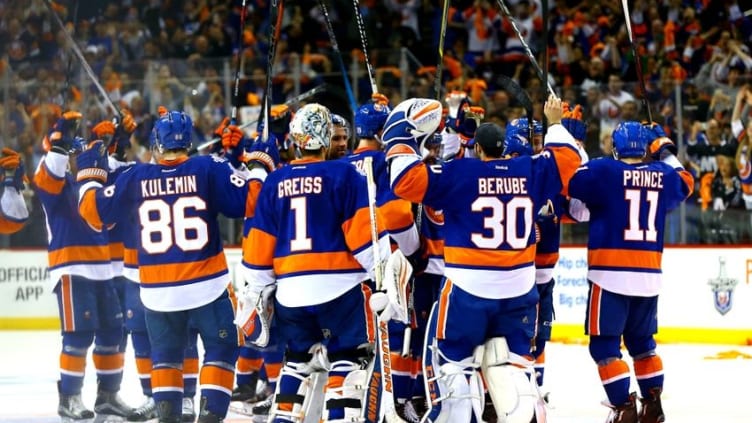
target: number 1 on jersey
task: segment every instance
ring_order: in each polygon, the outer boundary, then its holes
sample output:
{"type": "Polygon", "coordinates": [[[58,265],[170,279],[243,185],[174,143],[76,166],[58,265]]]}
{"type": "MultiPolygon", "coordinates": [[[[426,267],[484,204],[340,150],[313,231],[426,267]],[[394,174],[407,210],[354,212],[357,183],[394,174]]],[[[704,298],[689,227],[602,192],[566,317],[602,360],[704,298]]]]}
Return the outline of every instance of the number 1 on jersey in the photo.
{"type": "Polygon", "coordinates": [[[294,197],[290,199],[290,208],[294,215],[294,237],[290,243],[290,251],[303,251],[312,249],[312,242],[311,238],[307,236],[307,201],[306,197],[294,197]]]}
{"type": "Polygon", "coordinates": [[[624,231],[624,239],[630,241],[642,241],[657,242],[656,220],[659,191],[646,191],[646,200],[648,204],[647,229],[640,229],[640,214],[642,203],[642,191],[638,189],[627,189],[625,192],[625,198],[629,203],[629,219],[628,226],[624,231]]]}

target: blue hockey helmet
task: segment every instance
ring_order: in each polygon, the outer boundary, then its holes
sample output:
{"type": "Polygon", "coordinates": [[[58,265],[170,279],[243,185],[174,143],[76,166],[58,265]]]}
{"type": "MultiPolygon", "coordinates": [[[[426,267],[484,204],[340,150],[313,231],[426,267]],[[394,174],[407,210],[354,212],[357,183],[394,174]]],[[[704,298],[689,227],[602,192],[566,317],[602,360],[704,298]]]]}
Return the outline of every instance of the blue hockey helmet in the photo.
{"type": "Polygon", "coordinates": [[[383,104],[376,102],[370,102],[361,106],[355,113],[354,122],[356,134],[357,138],[374,138],[383,127],[391,110],[388,105],[383,104]]]}
{"type": "Polygon", "coordinates": [[[636,121],[626,121],[618,124],[612,132],[614,156],[617,158],[640,158],[645,156],[647,148],[646,139],[643,133],[643,128],[642,124],[636,121]]]}
{"type": "Polygon", "coordinates": [[[191,145],[191,136],[193,128],[193,123],[191,118],[183,112],[175,111],[169,111],[158,118],[154,125],[153,134],[154,145],[163,150],[174,150],[189,149],[191,145]]]}
{"type": "MultiPolygon", "coordinates": [[[[534,154],[533,146],[529,137],[529,122],[527,117],[523,117],[512,120],[506,125],[506,134],[504,144],[504,155],[509,155],[516,154],[522,156],[528,156],[534,154]]],[[[542,124],[536,120],[533,120],[533,136],[542,135],[543,131],[542,124]]]]}

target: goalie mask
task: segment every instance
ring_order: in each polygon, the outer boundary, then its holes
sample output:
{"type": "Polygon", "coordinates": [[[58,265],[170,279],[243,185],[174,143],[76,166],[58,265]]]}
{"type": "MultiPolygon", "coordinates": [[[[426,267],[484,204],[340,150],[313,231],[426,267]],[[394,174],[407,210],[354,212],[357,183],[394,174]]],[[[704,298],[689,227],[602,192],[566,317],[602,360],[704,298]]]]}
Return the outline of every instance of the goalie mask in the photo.
{"type": "Polygon", "coordinates": [[[316,103],[311,103],[304,106],[296,112],[290,124],[290,130],[289,135],[300,149],[312,151],[330,147],[331,134],[333,134],[333,125],[330,111],[323,105],[316,103]]]}

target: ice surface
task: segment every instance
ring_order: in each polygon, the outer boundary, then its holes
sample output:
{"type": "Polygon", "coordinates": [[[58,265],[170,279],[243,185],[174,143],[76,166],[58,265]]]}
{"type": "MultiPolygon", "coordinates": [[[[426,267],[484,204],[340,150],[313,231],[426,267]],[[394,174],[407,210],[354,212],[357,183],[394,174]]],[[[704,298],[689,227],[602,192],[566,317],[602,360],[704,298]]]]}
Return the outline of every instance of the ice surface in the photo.
{"type": "MultiPolygon", "coordinates": [[[[683,423],[706,423],[710,422],[741,423],[752,423],[752,405],[749,400],[752,386],[752,347],[714,345],[666,344],[657,346],[664,363],[666,379],[663,403],[668,422],[683,423]],[[749,358],[728,358],[742,355],[749,358]]],[[[58,377],[60,334],[54,331],[0,331],[0,422],[15,423],[37,423],[58,422],[56,381],[58,377]]],[[[598,377],[597,372],[585,345],[552,343],[546,349],[547,363],[544,391],[551,393],[550,423],[603,423],[609,410],[599,403],[606,398],[598,377]]],[[[143,399],[135,369],[132,350],[129,346],[121,395],[132,406],[140,405],[143,399]]],[[[83,393],[84,403],[91,408],[95,399],[96,374],[89,358],[83,393]]],[[[251,421],[249,417],[232,415],[225,421],[231,423],[251,421]]]]}

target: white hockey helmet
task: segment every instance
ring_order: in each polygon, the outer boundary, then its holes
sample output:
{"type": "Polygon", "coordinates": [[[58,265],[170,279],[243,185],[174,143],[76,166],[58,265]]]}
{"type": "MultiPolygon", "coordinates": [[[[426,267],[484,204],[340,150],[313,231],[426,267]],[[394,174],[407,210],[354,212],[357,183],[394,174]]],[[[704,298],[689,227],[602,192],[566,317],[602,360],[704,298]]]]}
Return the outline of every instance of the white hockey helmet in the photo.
{"type": "Polygon", "coordinates": [[[330,140],[333,133],[333,125],[330,111],[323,105],[316,103],[308,103],[296,112],[290,123],[289,130],[289,135],[299,147],[304,150],[318,150],[322,148],[328,148],[330,145],[330,140]]]}
{"type": "Polygon", "coordinates": [[[386,142],[414,138],[419,146],[437,130],[442,120],[442,106],[440,102],[432,99],[422,98],[411,98],[400,103],[391,111],[384,125],[384,130],[382,137],[386,142]]]}

